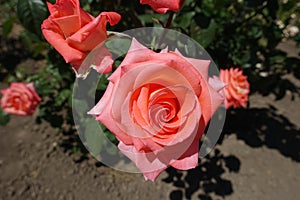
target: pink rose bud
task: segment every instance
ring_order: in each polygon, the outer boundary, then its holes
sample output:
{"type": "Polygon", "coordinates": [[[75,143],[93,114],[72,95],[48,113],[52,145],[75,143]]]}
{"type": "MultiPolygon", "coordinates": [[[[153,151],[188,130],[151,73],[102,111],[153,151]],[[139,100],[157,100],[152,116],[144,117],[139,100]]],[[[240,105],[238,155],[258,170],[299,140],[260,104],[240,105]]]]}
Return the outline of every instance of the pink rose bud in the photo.
{"type": "Polygon", "coordinates": [[[224,88],[225,94],[225,108],[227,109],[231,107],[237,108],[240,107],[246,107],[247,105],[248,99],[248,95],[250,91],[250,85],[248,81],[247,80],[247,76],[244,76],[242,71],[237,68],[229,68],[231,69],[220,70],[220,78],[223,82],[227,83],[227,87],[224,88]]]}
{"type": "Polygon", "coordinates": [[[199,141],[207,125],[213,114],[219,106],[224,100],[221,90],[225,85],[217,78],[208,78],[209,60],[202,60],[184,57],[178,51],[170,52],[166,49],[158,53],[148,49],[133,39],[132,43],[128,52],[123,61],[117,69],[109,78],[109,84],[102,98],[97,104],[89,113],[95,117],[97,121],[102,123],[116,136],[119,141],[118,147],[122,153],[134,162],[144,175],[145,178],[154,181],[161,172],[170,166],[182,170],[194,168],[198,165],[198,161],[199,141]]]}
{"type": "Polygon", "coordinates": [[[38,104],[40,103],[41,99],[35,90],[34,85],[33,83],[26,84],[24,83],[12,83],[9,88],[0,91],[1,94],[3,95],[1,99],[1,106],[4,111],[5,112],[9,114],[22,115],[24,116],[33,114],[38,104]]]}
{"type": "Polygon", "coordinates": [[[141,5],[142,4],[146,4],[150,5],[152,9],[159,13],[165,14],[167,11],[171,11],[176,12],[182,8],[185,2],[185,0],[140,0],[141,5]]]}
{"type": "MultiPolygon", "coordinates": [[[[112,26],[116,24],[120,21],[121,17],[117,12],[102,12],[95,18],[81,8],[79,0],[57,0],[55,4],[51,4],[47,1],[48,8],[50,12],[50,16],[42,23],[42,32],[45,38],[64,58],[66,62],[71,64],[76,74],[82,62],[88,53],[107,38],[106,25],[108,21],[112,26]]],[[[93,63],[96,65],[97,71],[101,73],[104,72],[108,74],[111,62],[107,57],[108,64],[103,63],[102,60],[98,60],[98,63],[93,63]]]]}

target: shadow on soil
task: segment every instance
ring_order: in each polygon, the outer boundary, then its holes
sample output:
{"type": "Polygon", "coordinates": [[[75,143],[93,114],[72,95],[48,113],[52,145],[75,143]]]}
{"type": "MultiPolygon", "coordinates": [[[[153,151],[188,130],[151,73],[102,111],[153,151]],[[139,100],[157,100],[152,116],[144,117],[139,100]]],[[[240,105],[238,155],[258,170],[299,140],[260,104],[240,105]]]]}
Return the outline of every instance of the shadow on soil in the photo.
{"type": "Polygon", "coordinates": [[[246,144],[252,147],[260,147],[265,146],[272,149],[276,149],[283,155],[290,158],[296,162],[300,162],[300,132],[299,128],[288,120],[285,116],[277,114],[276,109],[272,105],[267,108],[260,109],[256,108],[247,110],[242,110],[244,109],[234,111],[227,116],[225,129],[225,134],[229,134],[233,133],[236,134],[238,139],[245,141],[246,144]]]}
{"type": "MultiPolygon", "coordinates": [[[[237,138],[244,141],[248,145],[254,148],[259,148],[263,146],[271,149],[275,149],[284,156],[290,158],[296,162],[300,162],[300,132],[299,127],[292,123],[284,116],[278,114],[276,108],[270,106],[268,108],[237,109],[228,111],[226,120],[222,135],[218,142],[220,145],[225,140],[227,135],[236,134],[237,138]]],[[[234,155],[223,155],[217,146],[209,155],[199,161],[199,166],[194,169],[186,171],[180,171],[173,168],[167,169],[168,177],[162,180],[167,184],[171,184],[177,188],[169,193],[170,200],[177,200],[190,199],[196,195],[199,200],[212,200],[214,196],[225,197],[235,192],[231,180],[225,179],[222,176],[225,172],[238,173],[242,164],[239,158],[234,155]]],[[[73,160],[78,164],[84,160],[89,159],[87,150],[84,147],[77,136],[66,134],[64,142],[60,145],[67,151],[75,147],[70,144],[81,144],[77,148],[81,149],[81,155],[73,160]]],[[[100,162],[96,162],[97,165],[102,166],[100,162]]]]}
{"type": "Polygon", "coordinates": [[[194,169],[188,170],[187,173],[182,172],[173,168],[167,169],[168,177],[163,180],[164,182],[169,183],[178,188],[178,189],[171,192],[169,196],[171,200],[191,199],[193,194],[200,189],[203,191],[203,194],[198,195],[199,199],[207,200],[211,200],[210,194],[214,193],[219,196],[223,196],[230,195],[233,191],[232,183],[228,179],[221,178],[222,174],[229,170],[230,171],[235,173],[239,171],[240,167],[240,162],[238,158],[232,155],[226,156],[222,155],[220,151],[216,149],[214,152],[209,154],[206,158],[201,160],[198,167],[194,169]]]}
{"type": "MultiPolygon", "coordinates": [[[[275,108],[271,106],[268,108],[239,109],[228,112],[224,130],[219,142],[221,144],[225,138],[224,135],[236,134],[238,139],[243,141],[248,145],[254,148],[265,146],[272,149],[276,149],[283,155],[290,158],[296,162],[300,162],[300,150],[299,146],[300,142],[300,135],[299,128],[290,122],[287,118],[282,115],[278,115],[275,108]]],[[[197,196],[201,200],[212,200],[212,194],[223,197],[232,194],[234,191],[231,181],[222,178],[221,175],[227,171],[231,172],[238,173],[242,164],[239,159],[235,155],[224,156],[217,148],[205,158],[200,160],[199,166],[197,168],[190,170],[185,173],[172,168],[167,169],[168,177],[163,181],[176,187],[177,189],[171,192],[169,196],[171,200],[191,199],[192,195],[200,189],[204,193],[197,196]]]]}

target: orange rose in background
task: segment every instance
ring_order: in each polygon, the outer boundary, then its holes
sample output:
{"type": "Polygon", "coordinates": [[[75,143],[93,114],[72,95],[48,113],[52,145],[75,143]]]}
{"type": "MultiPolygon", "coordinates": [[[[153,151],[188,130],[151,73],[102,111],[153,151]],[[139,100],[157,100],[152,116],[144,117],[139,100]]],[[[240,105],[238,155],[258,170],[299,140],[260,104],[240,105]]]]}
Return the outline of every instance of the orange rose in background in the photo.
{"type": "Polygon", "coordinates": [[[142,4],[146,4],[150,5],[152,9],[159,13],[165,14],[167,11],[171,11],[176,12],[180,9],[181,9],[185,2],[185,0],[140,0],[141,5],[142,4]]]}
{"type": "Polygon", "coordinates": [[[227,83],[227,87],[224,88],[225,92],[225,97],[226,97],[225,101],[225,105],[226,109],[232,107],[236,108],[241,107],[246,107],[248,102],[248,95],[250,91],[250,85],[248,81],[247,80],[247,76],[244,76],[242,71],[237,68],[229,68],[231,69],[220,70],[220,78],[223,82],[227,83]]]}
{"type": "MultiPolygon", "coordinates": [[[[82,62],[88,53],[107,38],[106,25],[108,21],[112,26],[116,24],[120,21],[121,17],[117,12],[102,12],[95,18],[80,8],[80,4],[79,0],[58,0],[53,5],[47,2],[48,8],[50,12],[50,16],[42,23],[42,32],[47,41],[63,56],[66,62],[71,64],[76,73],[82,62]]],[[[111,57],[110,53],[107,51],[101,55],[103,59],[99,59],[96,67],[98,72],[107,73],[111,71],[111,59],[106,59],[111,57]]]]}
{"type": "Polygon", "coordinates": [[[24,83],[12,83],[9,88],[0,91],[3,96],[2,95],[1,102],[1,106],[4,111],[5,112],[9,114],[21,115],[25,116],[26,115],[31,115],[34,113],[35,109],[39,103],[40,103],[41,99],[35,90],[34,85],[33,83],[26,84],[24,83]]]}
{"type": "Polygon", "coordinates": [[[166,49],[158,53],[148,49],[133,39],[129,50],[124,60],[114,73],[109,78],[109,84],[102,98],[97,104],[89,113],[95,117],[97,121],[102,123],[116,136],[119,141],[118,147],[122,153],[134,162],[144,175],[145,178],[154,181],[161,172],[170,166],[182,170],[194,168],[198,165],[198,161],[199,141],[207,125],[213,114],[218,107],[224,100],[221,91],[224,85],[218,78],[208,78],[209,60],[201,60],[185,57],[177,51],[169,53],[166,49]]]}

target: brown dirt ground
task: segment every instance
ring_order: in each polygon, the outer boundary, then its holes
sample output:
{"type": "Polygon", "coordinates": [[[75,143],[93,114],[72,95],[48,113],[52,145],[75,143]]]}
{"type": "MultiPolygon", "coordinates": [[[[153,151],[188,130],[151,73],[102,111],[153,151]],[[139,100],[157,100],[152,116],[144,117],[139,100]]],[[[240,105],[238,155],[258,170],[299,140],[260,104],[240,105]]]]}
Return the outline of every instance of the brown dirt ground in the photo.
{"type": "MultiPolygon", "coordinates": [[[[141,174],[131,174],[117,171],[102,165],[92,157],[82,160],[75,154],[59,145],[64,138],[58,129],[54,129],[45,124],[39,126],[34,123],[34,117],[23,117],[13,116],[7,127],[1,127],[0,132],[1,139],[0,144],[0,200],[6,200],[41,199],[45,200],[64,199],[69,200],[74,199],[78,200],[103,199],[226,199],[230,200],[247,199],[297,199],[300,195],[299,187],[300,183],[300,137],[299,130],[300,112],[299,108],[300,102],[299,95],[291,102],[291,94],[287,93],[284,99],[275,102],[272,95],[265,97],[255,94],[250,97],[251,107],[246,110],[239,110],[229,113],[224,131],[225,135],[222,144],[217,145],[214,152],[200,162],[200,167],[186,172],[182,172],[171,169],[161,174],[156,182],[145,181],[141,174]]],[[[299,85],[299,81],[293,80],[299,85]]]]}

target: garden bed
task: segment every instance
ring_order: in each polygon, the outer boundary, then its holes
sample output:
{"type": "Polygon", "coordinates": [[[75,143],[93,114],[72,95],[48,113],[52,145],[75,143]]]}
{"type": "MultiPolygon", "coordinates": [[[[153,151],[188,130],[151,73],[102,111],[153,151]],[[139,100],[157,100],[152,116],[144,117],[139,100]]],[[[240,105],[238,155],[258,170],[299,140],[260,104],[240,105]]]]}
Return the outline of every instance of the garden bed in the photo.
{"type": "MultiPolygon", "coordinates": [[[[272,95],[265,97],[255,94],[250,97],[251,107],[247,110],[238,110],[236,114],[231,114],[226,123],[227,129],[222,145],[218,145],[202,162],[198,168],[184,172],[169,170],[160,175],[158,180],[154,183],[144,180],[142,174],[133,174],[117,171],[103,165],[91,156],[85,156],[80,152],[75,153],[64,145],[63,141],[69,137],[63,135],[60,129],[53,129],[48,124],[36,125],[34,118],[13,116],[8,125],[0,130],[1,139],[0,166],[1,171],[0,180],[0,199],[6,200],[15,199],[41,199],[45,200],[62,199],[142,199],[188,199],[224,199],[236,200],[241,199],[297,199],[300,195],[298,188],[300,181],[299,173],[300,169],[300,152],[299,145],[300,139],[299,132],[300,128],[297,124],[300,119],[300,99],[298,95],[293,102],[289,93],[283,100],[275,101],[272,95]],[[238,125],[234,123],[238,118],[242,118],[238,125]]],[[[299,85],[299,81],[292,80],[299,85]]]]}

